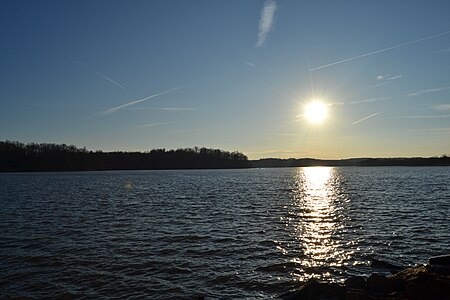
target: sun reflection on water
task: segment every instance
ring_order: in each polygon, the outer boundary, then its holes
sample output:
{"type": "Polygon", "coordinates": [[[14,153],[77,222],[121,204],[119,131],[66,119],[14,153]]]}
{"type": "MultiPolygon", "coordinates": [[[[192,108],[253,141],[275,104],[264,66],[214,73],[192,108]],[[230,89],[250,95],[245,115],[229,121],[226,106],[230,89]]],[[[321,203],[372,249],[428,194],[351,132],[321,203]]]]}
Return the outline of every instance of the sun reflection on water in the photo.
{"type": "Polygon", "coordinates": [[[294,194],[295,204],[295,213],[299,221],[295,223],[295,229],[296,239],[302,244],[304,256],[292,260],[302,265],[302,271],[296,274],[302,280],[309,278],[307,277],[327,278],[331,276],[330,271],[334,272],[343,267],[351,257],[352,253],[343,250],[342,241],[339,236],[339,231],[342,227],[340,216],[342,208],[338,190],[339,186],[339,175],[336,169],[331,167],[308,167],[298,169],[296,176],[296,189],[294,194]]]}

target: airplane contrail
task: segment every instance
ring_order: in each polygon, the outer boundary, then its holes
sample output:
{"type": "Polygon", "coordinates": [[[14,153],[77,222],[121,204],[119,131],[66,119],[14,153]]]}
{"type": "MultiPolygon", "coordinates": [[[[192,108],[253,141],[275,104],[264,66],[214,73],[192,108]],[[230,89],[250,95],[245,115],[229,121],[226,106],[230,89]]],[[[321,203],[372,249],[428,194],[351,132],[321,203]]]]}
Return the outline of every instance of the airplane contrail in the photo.
{"type": "Polygon", "coordinates": [[[122,85],[113,80],[105,75],[91,68],[85,64],[77,60],[74,60],[75,62],[85,68],[92,73],[106,80],[123,89],[126,90],[126,88],[122,85]]]}
{"type": "Polygon", "coordinates": [[[379,53],[406,46],[409,45],[423,41],[439,37],[450,33],[450,29],[449,31],[447,31],[432,35],[426,37],[411,41],[406,42],[385,48],[373,51],[363,54],[349,58],[334,62],[324,65],[310,69],[309,71],[313,71],[329,67],[358,59],[379,53]]]}
{"type": "Polygon", "coordinates": [[[182,87],[175,87],[177,88],[172,88],[156,94],[151,95],[147,97],[140,99],[131,101],[121,105],[114,107],[111,108],[101,112],[99,112],[95,115],[104,116],[113,113],[119,110],[138,103],[143,102],[152,98],[160,96],[177,90],[181,88],[182,87]]]}
{"type": "Polygon", "coordinates": [[[172,88],[166,90],[140,99],[130,101],[121,105],[113,107],[104,111],[102,111],[95,114],[99,116],[104,116],[110,114],[127,107],[139,103],[149,100],[153,98],[179,90],[184,88],[191,87],[207,83],[228,77],[234,76],[236,74],[234,73],[230,74],[229,74],[211,78],[210,79],[194,83],[186,84],[182,85],[172,88]]]}
{"type": "Polygon", "coordinates": [[[413,97],[418,96],[423,94],[437,92],[450,89],[450,86],[446,86],[448,87],[443,87],[428,89],[418,91],[414,92],[408,94],[407,97],[413,97]]]}
{"type": "Polygon", "coordinates": [[[382,112],[378,112],[376,113],[375,113],[366,117],[365,117],[350,124],[350,125],[354,125],[366,120],[375,116],[381,113],[382,112]]]}
{"type": "Polygon", "coordinates": [[[145,124],[135,127],[135,129],[143,128],[148,127],[153,127],[157,126],[166,125],[172,124],[179,123],[179,121],[171,121],[167,122],[161,122],[155,123],[145,124]]]}
{"type": "Polygon", "coordinates": [[[276,0],[266,0],[263,5],[259,22],[259,27],[258,38],[257,42],[255,46],[257,47],[261,47],[265,42],[270,31],[272,30],[274,22],[274,16],[277,9],[277,5],[276,0]]]}

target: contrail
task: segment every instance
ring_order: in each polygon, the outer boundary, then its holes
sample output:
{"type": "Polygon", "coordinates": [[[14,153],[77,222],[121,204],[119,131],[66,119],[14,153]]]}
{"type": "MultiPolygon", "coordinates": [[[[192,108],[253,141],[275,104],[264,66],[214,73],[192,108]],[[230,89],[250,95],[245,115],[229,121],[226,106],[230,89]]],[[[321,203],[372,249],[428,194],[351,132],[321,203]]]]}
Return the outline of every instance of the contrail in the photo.
{"type": "Polygon", "coordinates": [[[163,111],[198,111],[198,109],[197,108],[189,107],[135,107],[133,108],[129,108],[129,110],[146,110],[163,111]]]}
{"type": "Polygon", "coordinates": [[[127,107],[138,103],[143,102],[152,98],[160,96],[177,90],[181,88],[181,86],[179,87],[172,88],[156,94],[151,95],[147,97],[140,99],[131,101],[126,103],[106,110],[98,113],[95,115],[104,116],[110,114],[127,107]]]}
{"type": "Polygon", "coordinates": [[[450,110],[450,104],[438,104],[440,105],[436,105],[432,106],[433,109],[438,110],[450,110]]]}
{"type": "Polygon", "coordinates": [[[166,94],[171,93],[184,88],[191,87],[211,82],[217,80],[233,76],[236,74],[234,73],[231,74],[223,75],[222,76],[214,77],[210,79],[194,83],[181,85],[173,88],[168,89],[162,92],[151,95],[144,98],[131,101],[115,107],[113,107],[104,111],[96,113],[96,115],[100,116],[104,116],[115,112],[122,109],[148,100],[166,94]]]}
{"type": "Polygon", "coordinates": [[[135,127],[135,129],[143,128],[148,127],[153,127],[157,126],[166,125],[172,124],[179,123],[179,121],[172,121],[168,122],[164,122],[154,123],[146,124],[135,127]]]}
{"type": "Polygon", "coordinates": [[[407,97],[413,97],[418,96],[422,94],[437,92],[450,89],[450,86],[446,86],[448,87],[443,87],[428,89],[418,91],[411,93],[408,94],[407,97]]]}
{"type": "Polygon", "coordinates": [[[365,117],[350,124],[350,125],[354,125],[366,120],[375,116],[381,113],[382,112],[378,112],[376,113],[375,113],[366,117],[365,117]]]}
{"type": "Polygon", "coordinates": [[[428,119],[432,119],[449,118],[450,116],[450,114],[446,114],[442,115],[422,115],[408,116],[404,116],[400,118],[409,118],[428,119]]]}
{"type": "Polygon", "coordinates": [[[444,32],[432,35],[426,37],[411,41],[406,42],[393,46],[366,53],[364,54],[349,58],[331,63],[317,67],[311,69],[308,71],[313,71],[325,68],[350,61],[369,56],[375,54],[383,52],[402,47],[416,43],[427,40],[439,37],[450,33],[450,30],[444,32]]]}
{"type": "Polygon", "coordinates": [[[274,15],[277,8],[277,5],[275,0],[266,0],[261,11],[261,14],[259,22],[259,27],[258,38],[257,42],[255,46],[257,47],[261,47],[264,43],[267,38],[268,33],[272,30],[274,19],[274,15]]]}
{"type": "Polygon", "coordinates": [[[392,98],[390,97],[380,97],[376,98],[372,98],[361,100],[348,102],[348,104],[356,104],[367,103],[371,103],[383,100],[388,100],[392,98]]]}
{"type": "Polygon", "coordinates": [[[85,68],[89,71],[98,76],[106,80],[123,89],[126,90],[126,88],[122,85],[113,80],[105,75],[89,67],[85,64],[77,60],[74,60],[75,62],[85,68]]]}
{"type": "Polygon", "coordinates": [[[181,133],[192,132],[204,130],[207,128],[195,128],[193,129],[188,129],[173,131],[165,133],[168,134],[176,134],[181,133]]]}

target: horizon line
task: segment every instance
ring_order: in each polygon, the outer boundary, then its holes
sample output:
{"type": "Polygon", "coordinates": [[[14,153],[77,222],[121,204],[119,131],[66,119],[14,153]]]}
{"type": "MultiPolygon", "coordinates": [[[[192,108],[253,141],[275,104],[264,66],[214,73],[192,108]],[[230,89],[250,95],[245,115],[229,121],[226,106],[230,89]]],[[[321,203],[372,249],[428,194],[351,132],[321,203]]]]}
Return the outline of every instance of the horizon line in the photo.
{"type": "MultiPolygon", "coordinates": [[[[358,159],[407,159],[422,158],[426,159],[433,158],[450,158],[450,154],[444,153],[443,154],[430,156],[366,156],[358,157],[336,158],[325,158],[303,157],[296,158],[294,157],[287,158],[273,157],[262,157],[255,159],[248,159],[249,161],[253,161],[269,159],[284,160],[307,160],[330,161],[355,160],[358,159]]],[[[182,149],[193,149],[197,148],[199,149],[203,148],[210,149],[232,152],[239,152],[247,156],[244,152],[237,150],[227,150],[221,149],[217,147],[211,146],[192,146],[190,147],[179,147],[168,149],[164,147],[158,147],[147,150],[99,150],[101,149],[93,150],[87,150],[92,152],[99,151],[106,153],[117,152],[133,153],[137,152],[144,153],[147,151],[155,150],[159,150],[163,149],[167,151],[182,149]]],[[[72,144],[60,143],[41,143],[33,142],[23,143],[18,141],[4,140],[0,140],[0,143],[14,143],[20,144],[25,146],[34,144],[41,145],[58,145],[75,146],[78,150],[86,149],[86,146],[80,147],[72,144]]]]}

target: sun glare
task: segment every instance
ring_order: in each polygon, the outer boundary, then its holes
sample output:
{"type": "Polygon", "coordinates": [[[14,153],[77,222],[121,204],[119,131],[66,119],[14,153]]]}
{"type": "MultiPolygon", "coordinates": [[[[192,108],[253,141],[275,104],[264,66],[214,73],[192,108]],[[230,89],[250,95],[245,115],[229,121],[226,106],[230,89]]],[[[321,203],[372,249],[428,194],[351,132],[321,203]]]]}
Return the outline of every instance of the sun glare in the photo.
{"type": "Polygon", "coordinates": [[[304,111],[304,115],[307,120],[312,123],[318,124],[323,122],[326,118],[327,116],[327,105],[322,102],[318,101],[314,101],[306,105],[304,111]]]}

